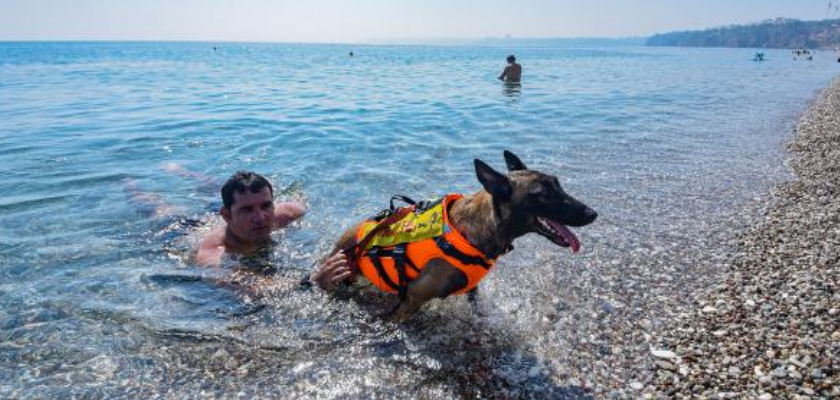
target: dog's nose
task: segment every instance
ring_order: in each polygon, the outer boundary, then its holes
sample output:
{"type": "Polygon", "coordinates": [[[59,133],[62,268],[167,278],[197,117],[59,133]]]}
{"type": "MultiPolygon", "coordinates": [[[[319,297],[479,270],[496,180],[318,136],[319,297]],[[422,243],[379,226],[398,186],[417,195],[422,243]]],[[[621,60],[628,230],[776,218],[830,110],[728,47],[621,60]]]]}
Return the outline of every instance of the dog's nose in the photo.
{"type": "Polygon", "coordinates": [[[592,222],[596,219],[598,215],[597,212],[592,209],[587,207],[587,208],[584,212],[585,217],[587,221],[587,223],[591,223],[592,222]]]}

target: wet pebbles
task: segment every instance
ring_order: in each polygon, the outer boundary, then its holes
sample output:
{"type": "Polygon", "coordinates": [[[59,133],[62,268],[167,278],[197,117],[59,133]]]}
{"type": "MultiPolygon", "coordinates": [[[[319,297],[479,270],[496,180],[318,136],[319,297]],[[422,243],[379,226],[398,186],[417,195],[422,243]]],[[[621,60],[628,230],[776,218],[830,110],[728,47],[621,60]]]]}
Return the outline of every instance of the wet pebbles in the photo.
{"type": "Polygon", "coordinates": [[[738,238],[737,250],[718,284],[696,293],[693,306],[676,314],[657,334],[649,355],[650,371],[639,376],[644,382],[630,382],[621,394],[636,398],[781,399],[821,399],[840,398],[840,290],[840,80],[836,80],[816,101],[801,119],[789,147],[795,179],[778,187],[761,222],[738,238]]]}

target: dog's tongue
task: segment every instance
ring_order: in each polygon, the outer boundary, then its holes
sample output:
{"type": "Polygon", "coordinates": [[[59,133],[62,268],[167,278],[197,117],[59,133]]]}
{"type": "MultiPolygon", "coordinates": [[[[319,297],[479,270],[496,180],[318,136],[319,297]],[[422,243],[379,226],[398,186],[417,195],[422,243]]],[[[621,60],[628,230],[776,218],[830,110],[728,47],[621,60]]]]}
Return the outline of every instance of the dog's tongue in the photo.
{"type": "Polygon", "coordinates": [[[558,223],[552,220],[548,220],[548,222],[555,231],[569,244],[571,249],[573,253],[577,253],[580,249],[580,243],[579,239],[575,236],[573,232],[564,225],[558,223]]]}

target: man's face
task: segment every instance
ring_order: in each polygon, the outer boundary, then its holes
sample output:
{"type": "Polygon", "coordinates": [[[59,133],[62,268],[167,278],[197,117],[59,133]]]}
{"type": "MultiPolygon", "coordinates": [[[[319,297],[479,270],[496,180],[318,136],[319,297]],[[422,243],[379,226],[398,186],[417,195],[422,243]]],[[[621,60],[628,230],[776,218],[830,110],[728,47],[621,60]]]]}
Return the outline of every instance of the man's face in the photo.
{"type": "Polygon", "coordinates": [[[253,243],[258,243],[269,239],[273,227],[274,203],[270,189],[266,187],[256,194],[246,190],[244,193],[233,192],[233,205],[228,209],[223,207],[221,213],[231,231],[242,240],[253,243]]]}

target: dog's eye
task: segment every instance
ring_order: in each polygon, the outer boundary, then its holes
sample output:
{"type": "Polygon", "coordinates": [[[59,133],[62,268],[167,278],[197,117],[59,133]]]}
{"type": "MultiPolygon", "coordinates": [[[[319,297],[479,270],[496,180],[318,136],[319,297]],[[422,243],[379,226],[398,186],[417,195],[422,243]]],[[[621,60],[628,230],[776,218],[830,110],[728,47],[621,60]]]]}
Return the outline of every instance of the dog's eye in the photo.
{"type": "Polygon", "coordinates": [[[538,186],[533,188],[529,191],[529,195],[537,197],[544,195],[545,191],[545,190],[542,186],[538,186]]]}

